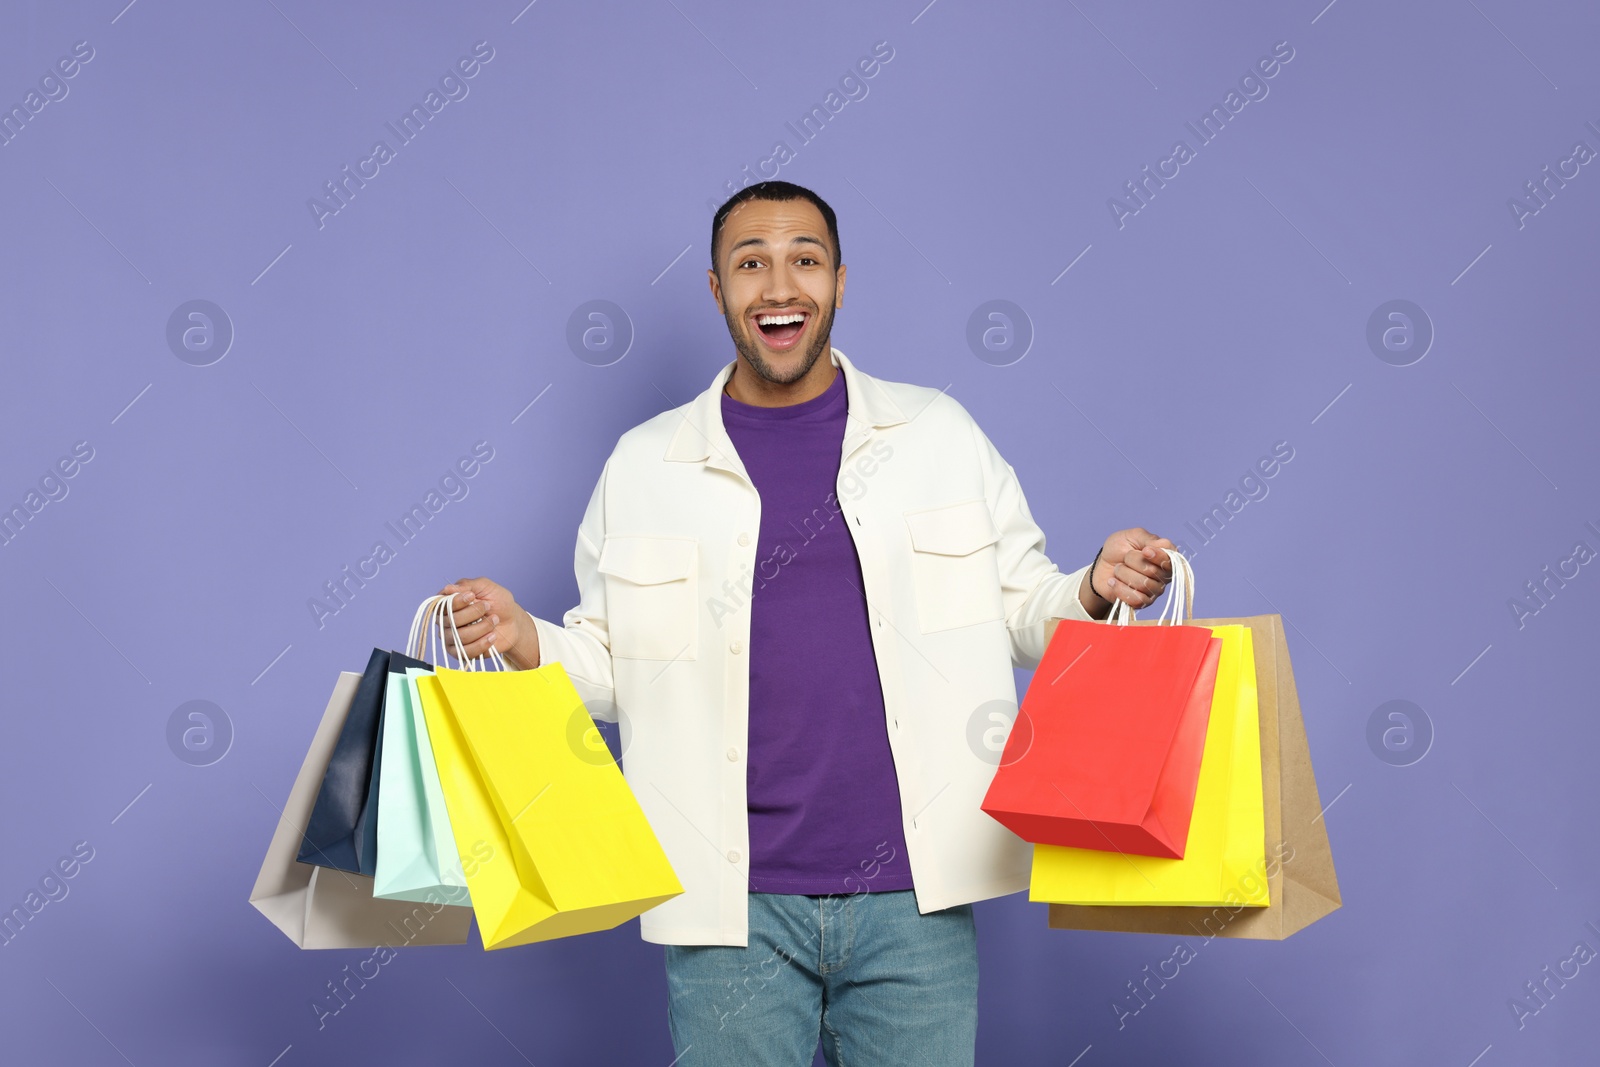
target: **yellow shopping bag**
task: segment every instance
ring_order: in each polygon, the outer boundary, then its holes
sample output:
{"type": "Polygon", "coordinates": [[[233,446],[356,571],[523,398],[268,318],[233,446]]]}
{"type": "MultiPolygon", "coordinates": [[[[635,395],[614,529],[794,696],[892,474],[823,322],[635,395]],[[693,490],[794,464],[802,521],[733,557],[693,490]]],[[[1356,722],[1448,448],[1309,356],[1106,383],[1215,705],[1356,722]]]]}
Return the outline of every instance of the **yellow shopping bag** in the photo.
{"type": "Polygon", "coordinates": [[[1265,907],[1269,902],[1265,849],[1263,785],[1255,659],[1251,629],[1237,624],[1208,627],[1222,643],[1185,858],[1172,859],[1051,845],[1035,845],[1029,895],[1030,901],[1084,905],[1240,905],[1265,907]]]}
{"type": "Polygon", "coordinates": [[[613,928],[684,891],[630,789],[591,723],[579,750],[569,740],[568,725],[584,705],[561,664],[552,663],[533,670],[465,671],[442,667],[415,677],[448,814],[486,950],[613,928]]]}

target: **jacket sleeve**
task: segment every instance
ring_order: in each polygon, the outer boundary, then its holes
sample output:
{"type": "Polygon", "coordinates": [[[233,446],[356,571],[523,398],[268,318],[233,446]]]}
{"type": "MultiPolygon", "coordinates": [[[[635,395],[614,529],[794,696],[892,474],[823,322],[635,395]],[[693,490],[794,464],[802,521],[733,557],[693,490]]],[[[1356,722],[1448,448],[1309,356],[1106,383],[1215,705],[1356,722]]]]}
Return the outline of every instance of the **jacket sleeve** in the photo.
{"type": "Polygon", "coordinates": [[[1046,537],[1033,519],[1015,472],[973,420],[971,425],[983,470],[986,498],[1000,536],[996,546],[1006,625],[1010,637],[1013,666],[1028,669],[1036,667],[1045,649],[1045,621],[1053,617],[1092,621],[1077,596],[1089,563],[1066,575],[1045,554],[1046,537]]]}
{"type": "Polygon", "coordinates": [[[564,613],[561,626],[531,614],[540,646],[540,666],[559,661],[593,717],[602,721],[616,722],[613,665],[609,645],[609,634],[604,576],[596,567],[605,536],[605,492],[610,463],[608,458],[589,501],[578,530],[574,558],[574,568],[579,591],[579,604],[564,613]]]}

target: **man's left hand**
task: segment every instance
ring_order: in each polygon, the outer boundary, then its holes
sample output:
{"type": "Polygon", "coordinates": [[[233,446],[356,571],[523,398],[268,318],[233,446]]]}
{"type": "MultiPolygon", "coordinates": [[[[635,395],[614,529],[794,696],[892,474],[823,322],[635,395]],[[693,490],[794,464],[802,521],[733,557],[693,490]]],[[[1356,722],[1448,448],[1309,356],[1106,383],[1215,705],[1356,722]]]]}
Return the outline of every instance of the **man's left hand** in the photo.
{"type": "Polygon", "coordinates": [[[1120,600],[1137,609],[1149,606],[1164,591],[1172,576],[1171,562],[1164,549],[1177,549],[1173,541],[1158,537],[1146,529],[1138,527],[1115,532],[1106,539],[1095,564],[1087,576],[1088,593],[1079,595],[1092,617],[1104,618],[1114,600],[1120,600]]]}

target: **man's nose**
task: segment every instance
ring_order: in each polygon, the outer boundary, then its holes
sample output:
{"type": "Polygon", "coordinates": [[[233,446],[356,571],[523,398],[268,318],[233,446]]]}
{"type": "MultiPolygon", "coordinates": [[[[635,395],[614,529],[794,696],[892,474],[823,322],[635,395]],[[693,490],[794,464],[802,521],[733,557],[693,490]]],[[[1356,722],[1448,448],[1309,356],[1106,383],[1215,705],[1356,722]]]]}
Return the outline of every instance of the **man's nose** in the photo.
{"type": "Polygon", "coordinates": [[[800,289],[791,271],[785,264],[780,263],[774,265],[767,275],[763,289],[763,299],[772,304],[782,304],[800,293],[800,289]]]}

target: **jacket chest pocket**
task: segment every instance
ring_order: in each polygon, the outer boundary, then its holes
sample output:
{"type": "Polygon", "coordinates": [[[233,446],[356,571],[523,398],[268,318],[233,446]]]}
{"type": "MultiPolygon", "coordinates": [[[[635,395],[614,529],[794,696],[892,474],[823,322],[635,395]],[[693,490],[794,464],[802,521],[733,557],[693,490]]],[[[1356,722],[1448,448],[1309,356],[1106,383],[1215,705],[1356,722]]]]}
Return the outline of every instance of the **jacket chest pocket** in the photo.
{"type": "Polygon", "coordinates": [[[984,500],[977,499],[941,507],[904,513],[912,544],[911,561],[913,582],[920,627],[926,633],[1004,618],[996,544],[1000,537],[984,500]]]}
{"type": "Polygon", "coordinates": [[[612,657],[651,660],[696,660],[698,638],[698,542],[692,539],[637,536],[609,536],[605,538],[596,568],[605,575],[610,646],[612,657]]]}

